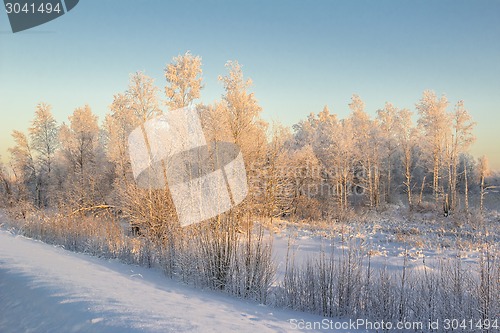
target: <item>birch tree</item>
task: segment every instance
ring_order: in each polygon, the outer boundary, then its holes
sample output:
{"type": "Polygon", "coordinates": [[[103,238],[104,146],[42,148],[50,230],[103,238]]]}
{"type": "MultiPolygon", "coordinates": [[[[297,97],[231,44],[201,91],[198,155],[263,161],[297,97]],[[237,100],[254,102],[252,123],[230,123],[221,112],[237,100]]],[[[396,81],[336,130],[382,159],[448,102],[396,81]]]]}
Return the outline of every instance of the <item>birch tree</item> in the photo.
{"type": "Polygon", "coordinates": [[[263,204],[265,207],[265,213],[271,220],[276,217],[292,213],[292,203],[294,196],[292,174],[290,168],[289,153],[287,145],[291,140],[291,134],[288,128],[275,123],[272,128],[271,139],[267,149],[264,179],[264,189],[263,204]]]}
{"type": "Polygon", "coordinates": [[[301,120],[296,124],[293,125],[292,128],[294,132],[294,149],[299,149],[307,145],[312,145],[316,139],[316,132],[318,124],[318,120],[314,113],[310,113],[305,120],[301,120]]]}
{"type": "Polygon", "coordinates": [[[115,183],[116,194],[118,203],[123,206],[125,214],[130,220],[132,229],[146,235],[156,242],[162,242],[167,234],[167,228],[175,226],[176,213],[168,186],[158,190],[138,188],[132,178],[132,172],[130,162],[128,142],[128,136],[136,127],[140,126],[145,134],[145,130],[143,126],[145,122],[162,114],[158,99],[158,89],[155,85],[153,79],[140,71],[130,76],[128,88],[124,93],[116,95],[110,108],[111,113],[106,116],[104,125],[108,138],[108,157],[115,165],[117,179],[115,183]]]}
{"type": "Polygon", "coordinates": [[[484,197],[486,193],[487,187],[485,184],[485,180],[490,174],[489,162],[487,157],[483,155],[478,160],[478,170],[480,189],[480,211],[483,212],[484,204],[484,197]]]}
{"type": "Polygon", "coordinates": [[[32,125],[29,129],[30,140],[31,140],[33,150],[36,154],[35,159],[39,169],[37,201],[40,205],[45,206],[51,198],[52,182],[51,177],[52,177],[55,152],[59,145],[58,134],[58,126],[51,112],[51,106],[45,103],[41,103],[37,105],[35,112],[35,117],[32,122],[32,125]]]}
{"type": "MultiPolygon", "coordinates": [[[[233,142],[239,146],[243,154],[250,178],[254,176],[263,165],[267,142],[266,133],[267,124],[259,117],[262,110],[254,94],[248,91],[252,84],[251,80],[244,77],[241,65],[236,61],[227,61],[226,66],[228,73],[226,76],[218,76],[224,87],[223,105],[220,109],[230,132],[233,142]]],[[[250,189],[250,201],[255,201],[255,197],[256,189],[250,189]]]]}
{"type": "Polygon", "coordinates": [[[103,125],[106,132],[107,140],[107,147],[106,152],[108,157],[115,165],[115,173],[119,182],[128,183],[132,170],[131,171],[130,159],[128,151],[128,138],[132,130],[138,126],[139,126],[138,117],[135,116],[133,111],[130,107],[130,102],[124,94],[119,94],[114,96],[113,101],[110,107],[111,113],[107,114],[103,125]]]}
{"type": "Polygon", "coordinates": [[[398,143],[401,148],[401,160],[404,179],[403,185],[405,189],[410,210],[411,210],[413,206],[412,186],[413,178],[413,170],[418,161],[417,149],[421,139],[419,129],[413,126],[412,117],[412,113],[407,109],[402,109],[397,114],[397,118],[395,130],[398,143]]]}
{"type": "Polygon", "coordinates": [[[165,76],[167,83],[165,88],[165,92],[167,99],[167,105],[172,110],[178,109],[192,104],[192,102],[200,97],[200,92],[203,87],[202,84],[202,78],[201,57],[191,55],[188,51],[184,54],[173,58],[173,62],[167,65],[165,69],[165,76]]]}
{"type": "Polygon", "coordinates": [[[394,156],[398,150],[398,142],[397,138],[398,130],[397,128],[399,124],[398,114],[399,110],[395,106],[390,103],[386,103],[384,109],[377,111],[377,118],[380,125],[380,134],[381,144],[384,150],[383,154],[385,162],[386,184],[385,190],[386,194],[386,200],[391,201],[393,192],[392,183],[393,174],[392,173],[394,156]]]}
{"type": "Polygon", "coordinates": [[[429,158],[433,177],[433,193],[437,204],[440,191],[440,171],[443,164],[443,156],[447,137],[449,137],[449,117],[447,113],[448,101],[444,95],[438,99],[436,95],[433,91],[424,91],[422,98],[416,106],[418,112],[420,116],[419,123],[423,128],[425,135],[425,143],[430,154],[429,158]]]}
{"type": "Polygon", "coordinates": [[[452,130],[451,139],[449,143],[448,154],[448,173],[449,177],[448,181],[451,203],[451,208],[455,210],[457,203],[457,184],[458,174],[457,170],[460,162],[459,159],[460,155],[466,152],[475,140],[473,133],[474,128],[476,123],[472,119],[471,115],[467,111],[464,106],[464,101],[460,101],[456,104],[454,112],[451,115],[452,125],[451,123],[452,130]]]}
{"type": "Polygon", "coordinates": [[[19,201],[25,202],[29,202],[37,204],[35,195],[38,191],[37,187],[38,170],[35,161],[32,147],[27,136],[22,132],[15,130],[13,130],[12,135],[15,145],[11,148],[9,150],[11,158],[11,163],[18,194],[19,201]]]}
{"type": "Polygon", "coordinates": [[[104,123],[104,128],[106,132],[108,143],[107,156],[116,166],[116,174],[122,182],[128,183],[128,179],[131,175],[131,171],[130,160],[128,152],[128,136],[134,129],[150,119],[158,116],[162,114],[159,104],[158,97],[158,89],[155,85],[153,79],[141,72],[138,72],[131,75],[127,90],[123,93],[115,95],[112,103],[110,107],[110,112],[106,117],[104,123]]]}
{"type": "Polygon", "coordinates": [[[230,132],[235,141],[241,148],[245,152],[247,157],[258,155],[258,154],[264,146],[265,138],[265,130],[267,126],[260,118],[261,109],[254,94],[248,92],[252,84],[252,80],[244,78],[241,65],[236,61],[227,61],[226,66],[228,73],[226,76],[219,76],[219,80],[223,83],[225,94],[222,96],[226,106],[226,117],[230,132]]]}
{"type": "Polygon", "coordinates": [[[6,205],[8,202],[9,206],[12,204],[12,193],[11,178],[8,174],[8,172],[5,167],[1,157],[0,155],[0,184],[1,182],[0,188],[0,192],[2,195],[2,201],[4,202],[0,202],[0,204],[6,205]]]}
{"type": "Polygon", "coordinates": [[[60,130],[60,137],[63,153],[66,159],[68,166],[68,173],[69,177],[67,185],[70,192],[70,198],[78,200],[75,204],[79,207],[83,207],[93,205],[97,195],[98,187],[96,174],[97,170],[97,157],[99,145],[99,129],[97,116],[93,114],[89,105],[84,106],[76,109],[69,118],[69,126],[63,123],[60,130]]]}
{"type": "Polygon", "coordinates": [[[357,162],[354,172],[357,184],[367,192],[370,208],[379,204],[379,168],[378,163],[379,159],[378,146],[374,141],[378,139],[375,134],[376,123],[372,122],[368,114],[364,111],[365,105],[358,95],[353,95],[349,107],[352,111],[350,119],[356,142],[356,152],[358,153],[357,162]]]}
{"type": "MultiPolygon", "coordinates": [[[[314,141],[313,146],[315,154],[321,163],[322,167],[321,173],[325,177],[321,177],[320,192],[323,192],[323,184],[328,188],[336,189],[333,194],[337,200],[337,207],[342,210],[345,208],[344,196],[342,184],[342,177],[343,165],[341,161],[342,145],[346,141],[338,135],[343,132],[341,128],[343,126],[339,122],[335,114],[331,114],[327,106],[325,106],[315,119],[314,141]]],[[[331,200],[327,197],[331,194],[327,192],[327,196],[323,195],[324,204],[331,200]]]]}
{"type": "Polygon", "coordinates": [[[125,93],[127,107],[131,109],[136,118],[143,123],[149,119],[162,114],[162,112],[159,106],[158,97],[158,89],[155,85],[153,79],[141,72],[137,72],[130,77],[129,85],[127,90],[125,93]]]}
{"type": "Polygon", "coordinates": [[[219,141],[228,142],[233,142],[234,140],[229,124],[230,119],[228,115],[226,102],[222,101],[216,101],[210,105],[205,105],[201,104],[197,105],[205,136],[207,142],[219,141]]]}

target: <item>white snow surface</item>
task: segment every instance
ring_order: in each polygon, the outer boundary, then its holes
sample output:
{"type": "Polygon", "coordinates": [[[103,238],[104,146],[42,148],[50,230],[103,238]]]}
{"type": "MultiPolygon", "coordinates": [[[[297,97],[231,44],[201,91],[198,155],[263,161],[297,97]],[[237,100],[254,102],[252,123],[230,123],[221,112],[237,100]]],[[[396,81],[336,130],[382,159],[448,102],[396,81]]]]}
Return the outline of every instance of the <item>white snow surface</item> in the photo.
{"type": "Polygon", "coordinates": [[[0,333],[37,332],[220,332],[294,332],[289,320],[293,318],[319,322],[323,318],[296,312],[280,310],[231,297],[222,293],[196,289],[167,278],[159,271],[124,264],[114,260],[106,260],[82,254],[67,251],[60,247],[49,245],[0,229],[0,333]]]}

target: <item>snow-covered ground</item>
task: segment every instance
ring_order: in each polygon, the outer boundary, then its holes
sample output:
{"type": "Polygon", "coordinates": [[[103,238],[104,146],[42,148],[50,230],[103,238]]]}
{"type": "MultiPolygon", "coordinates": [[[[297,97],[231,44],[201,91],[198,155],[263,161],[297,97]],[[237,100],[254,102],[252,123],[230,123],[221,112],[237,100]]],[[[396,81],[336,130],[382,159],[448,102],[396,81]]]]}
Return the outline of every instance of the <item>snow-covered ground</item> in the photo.
{"type": "MultiPolygon", "coordinates": [[[[303,323],[321,323],[325,318],[298,312],[281,310],[238,299],[219,292],[198,289],[167,278],[160,271],[124,264],[116,260],[106,260],[73,252],[24,237],[0,228],[0,333],[19,332],[266,332],[322,331],[302,325],[303,330],[297,330],[296,319],[303,323]]],[[[396,209],[381,216],[369,216],[353,224],[330,223],[313,225],[276,220],[269,235],[273,238],[273,257],[277,267],[275,286],[279,286],[285,273],[287,254],[292,255],[296,264],[318,257],[320,252],[333,253],[337,258],[344,249],[355,248],[363,255],[370,253],[371,268],[386,268],[398,273],[404,265],[411,271],[418,273],[425,266],[430,269],[440,261],[459,257],[465,266],[476,269],[483,246],[487,240],[494,251],[498,251],[500,235],[500,215],[496,210],[489,213],[486,224],[479,224],[474,221],[461,225],[453,219],[443,218],[436,214],[416,214],[410,217],[396,209]]],[[[351,329],[338,330],[327,328],[327,332],[355,332],[351,329]]],[[[0,222],[7,219],[0,213],[0,222]]]]}
{"type": "Polygon", "coordinates": [[[270,332],[294,332],[290,319],[304,319],[308,321],[319,321],[323,318],[290,311],[283,311],[236,299],[220,293],[195,289],[165,278],[161,273],[154,270],[137,267],[72,252],[0,230],[0,333],[37,332],[270,332]]]}
{"type": "Polygon", "coordinates": [[[273,248],[275,261],[278,265],[278,279],[284,275],[286,255],[293,256],[293,261],[297,264],[316,258],[320,252],[337,257],[342,256],[344,250],[357,249],[366,262],[369,253],[372,268],[385,268],[395,271],[400,271],[405,264],[408,269],[418,271],[425,265],[432,267],[438,264],[440,260],[452,260],[460,256],[463,264],[476,267],[486,242],[490,244],[490,251],[500,251],[500,214],[497,210],[489,212],[486,219],[487,223],[483,225],[477,225],[475,221],[458,225],[453,218],[446,218],[437,213],[415,214],[410,218],[405,217],[405,209],[394,209],[382,214],[365,217],[368,221],[342,224],[338,223],[331,224],[325,223],[312,224],[294,223],[279,220],[274,222],[273,233],[273,248]]]}

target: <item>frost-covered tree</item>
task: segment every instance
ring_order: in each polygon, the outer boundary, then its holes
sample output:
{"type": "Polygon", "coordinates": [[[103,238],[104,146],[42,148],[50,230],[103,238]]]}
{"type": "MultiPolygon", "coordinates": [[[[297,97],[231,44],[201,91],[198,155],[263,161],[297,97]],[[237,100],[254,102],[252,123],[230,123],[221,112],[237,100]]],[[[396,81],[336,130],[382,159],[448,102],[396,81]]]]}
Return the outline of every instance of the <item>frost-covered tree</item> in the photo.
{"type": "Polygon", "coordinates": [[[424,142],[427,147],[424,149],[428,154],[428,158],[433,178],[433,192],[436,202],[438,201],[440,192],[440,179],[441,175],[440,171],[443,165],[443,156],[445,149],[446,141],[449,136],[450,129],[449,122],[450,120],[447,112],[448,102],[446,97],[442,96],[438,99],[434,91],[424,91],[422,98],[416,106],[418,112],[420,116],[419,123],[422,127],[425,133],[424,142]]]}
{"type": "Polygon", "coordinates": [[[384,165],[386,184],[385,189],[387,201],[391,201],[393,193],[393,174],[394,160],[399,147],[398,146],[397,132],[398,122],[398,114],[399,110],[391,103],[386,103],[384,109],[378,110],[377,113],[377,118],[380,128],[379,135],[384,165]]]}
{"type": "Polygon", "coordinates": [[[482,213],[484,206],[484,198],[486,191],[487,187],[485,183],[485,180],[490,174],[489,162],[487,157],[483,155],[478,160],[478,170],[480,189],[480,210],[482,213]]]}
{"type": "Polygon", "coordinates": [[[305,120],[301,120],[296,124],[293,125],[292,128],[294,132],[294,148],[299,149],[307,145],[312,145],[315,140],[316,130],[318,125],[318,121],[314,113],[310,113],[305,120]]]}
{"type": "Polygon", "coordinates": [[[107,147],[106,152],[109,160],[115,164],[115,171],[117,178],[125,183],[128,182],[131,171],[130,159],[128,151],[128,138],[133,129],[139,126],[138,118],[130,107],[130,102],[125,94],[119,94],[114,96],[113,102],[110,106],[111,113],[106,115],[103,126],[106,133],[107,147]]]}
{"type": "Polygon", "coordinates": [[[351,118],[338,120],[336,115],[330,113],[325,107],[316,119],[315,132],[315,140],[313,145],[315,154],[322,163],[325,177],[324,181],[333,187],[331,192],[333,192],[337,200],[337,206],[342,211],[346,210],[349,205],[349,198],[354,188],[358,186],[354,176],[356,170],[358,158],[358,148],[356,145],[356,131],[351,118]]]}
{"type": "Polygon", "coordinates": [[[165,75],[167,83],[165,90],[167,100],[167,104],[171,110],[173,110],[187,106],[191,106],[192,102],[200,97],[200,92],[203,87],[202,84],[202,78],[201,57],[191,55],[188,51],[183,55],[179,55],[173,58],[173,62],[167,65],[165,69],[165,75]]]}
{"type": "Polygon", "coordinates": [[[290,167],[288,144],[291,140],[290,129],[280,124],[275,123],[272,127],[270,141],[267,148],[265,168],[263,174],[263,181],[264,195],[262,196],[265,214],[272,219],[273,218],[289,214],[293,211],[292,203],[294,196],[292,175],[293,171],[290,167]]]}
{"type": "Polygon", "coordinates": [[[41,103],[36,106],[35,117],[32,122],[32,125],[29,129],[30,138],[31,140],[33,149],[39,154],[38,159],[47,172],[50,174],[53,161],[54,154],[59,144],[58,135],[58,128],[57,123],[51,112],[51,106],[45,103],[41,103]]]}
{"type": "MultiPolygon", "coordinates": [[[[341,145],[345,142],[343,138],[338,135],[342,132],[341,126],[335,114],[331,114],[326,105],[316,118],[309,118],[314,121],[314,140],[312,146],[317,157],[322,165],[322,184],[318,185],[326,185],[326,188],[330,188],[335,189],[334,193],[323,193],[323,200],[329,201],[330,198],[324,198],[334,194],[337,200],[338,207],[344,208],[342,181],[342,176],[343,165],[341,159],[346,158],[339,156],[342,150],[341,145]]],[[[308,129],[306,127],[302,129],[308,129]]]]}
{"type": "Polygon", "coordinates": [[[100,161],[99,156],[99,141],[100,135],[97,116],[93,114],[89,105],[83,107],[77,108],[72,115],[68,117],[69,121],[69,126],[63,123],[60,129],[60,136],[62,151],[66,161],[66,171],[68,175],[66,186],[71,196],[70,199],[74,199],[79,207],[87,206],[93,204],[98,194],[99,188],[97,172],[102,165],[98,165],[100,161]]]}
{"type": "Polygon", "coordinates": [[[104,126],[108,139],[108,157],[116,165],[116,174],[118,181],[124,184],[128,184],[128,178],[131,178],[131,172],[130,159],[128,149],[128,137],[132,130],[140,126],[145,131],[143,124],[148,120],[161,115],[162,111],[159,105],[158,96],[159,89],[155,85],[153,79],[141,72],[136,72],[130,76],[128,87],[124,93],[116,95],[111,106],[111,113],[106,117],[104,126]]]}
{"type": "Polygon", "coordinates": [[[6,169],[1,157],[0,155],[0,193],[1,195],[0,204],[5,205],[9,202],[9,206],[12,202],[12,191],[11,178],[8,173],[7,169],[6,169]]]}
{"type": "Polygon", "coordinates": [[[293,197],[291,204],[293,215],[299,218],[305,218],[318,219],[322,217],[322,212],[320,203],[316,197],[319,191],[319,186],[321,186],[321,170],[322,164],[317,157],[311,145],[306,145],[298,149],[290,151],[288,158],[287,176],[291,178],[293,197]]]}
{"type": "Polygon", "coordinates": [[[472,118],[465,108],[463,101],[460,101],[456,104],[454,112],[450,115],[451,121],[451,136],[449,140],[447,150],[448,170],[448,179],[449,193],[451,201],[451,208],[454,209],[457,203],[457,191],[458,167],[460,163],[459,157],[463,154],[466,153],[470,146],[475,140],[473,133],[475,122],[473,122],[472,118]]]}
{"type": "Polygon", "coordinates": [[[120,181],[127,183],[130,177],[131,173],[130,159],[128,149],[128,137],[135,128],[142,125],[147,120],[162,114],[157,97],[158,89],[154,84],[154,80],[141,72],[137,72],[130,77],[128,89],[123,93],[115,95],[112,103],[110,107],[110,112],[106,117],[104,123],[104,128],[107,139],[107,155],[111,162],[115,164],[116,175],[120,181]]]}
{"type": "MultiPolygon", "coordinates": [[[[144,123],[149,120],[162,114],[158,99],[158,89],[155,85],[153,79],[141,72],[137,72],[130,77],[129,85],[125,93],[116,96],[111,106],[111,113],[106,117],[105,128],[108,139],[108,158],[114,163],[116,174],[114,201],[123,208],[125,215],[129,217],[132,227],[149,237],[156,242],[163,242],[170,232],[173,237],[173,231],[167,229],[175,226],[176,215],[168,185],[161,189],[146,189],[138,188],[132,178],[130,160],[128,148],[128,136],[136,127],[140,127],[145,135],[144,123]]],[[[149,137],[145,136],[146,145],[149,145],[149,137]]],[[[179,80],[175,84],[182,84],[179,80]]],[[[176,78],[181,79],[182,75],[176,78]]]]}
{"type": "Polygon", "coordinates": [[[378,129],[377,123],[371,120],[368,114],[364,111],[365,105],[358,95],[353,95],[349,107],[352,112],[349,119],[350,119],[356,142],[355,144],[357,156],[357,161],[354,167],[354,173],[357,184],[357,188],[362,188],[368,197],[370,207],[379,205],[380,169],[380,159],[378,129]]]}
{"type": "Polygon", "coordinates": [[[234,140],[240,147],[245,154],[245,157],[251,159],[256,158],[259,154],[263,153],[264,143],[266,142],[265,131],[267,124],[261,120],[260,115],[262,108],[260,107],[254,94],[248,92],[252,84],[252,80],[244,78],[241,65],[236,61],[227,61],[226,66],[229,72],[226,76],[219,76],[219,80],[223,83],[225,93],[222,97],[226,107],[224,111],[229,130],[234,140]]]}
{"type": "MultiPolygon", "coordinates": [[[[266,151],[266,145],[267,141],[266,134],[267,124],[261,119],[260,114],[262,110],[254,94],[248,91],[252,83],[251,79],[246,79],[243,74],[240,64],[236,61],[227,61],[226,66],[228,73],[226,76],[219,76],[219,80],[223,83],[224,89],[223,102],[216,111],[220,112],[220,118],[227,127],[232,141],[239,146],[243,154],[249,177],[254,177],[264,165],[264,158],[266,151]]],[[[255,197],[259,190],[250,188],[250,193],[247,200],[248,203],[257,201],[255,197]]]]}
{"type": "Polygon", "coordinates": [[[401,150],[400,154],[401,158],[402,172],[404,179],[403,185],[407,196],[409,208],[411,209],[413,205],[413,198],[412,194],[413,184],[413,174],[415,166],[418,164],[419,153],[418,149],[421,138],[419,129],[413,125],[412,114],[408,109],[402,109],[397,112],[396,117],[396,121],[395,132],[398,145],[401,150]]]}
{"type": "Polygon", "coordinates": [[[37,200],[40,205],[46,205],[50,199],[52,190],[52,178],[54,159],[55,153],[59,145],[58,130],[57,123],[51,112],[51,106],[45,103],[41,103],[37,105],[35,112],[35,117],[32,122],[32,125],[29,129],[29,134],[33,150],[36,154],[35,160],[38,165],[39,173],[38,181],[41,183],[37,186],[39,190],[37,194],[37,200]]]}
{"type": "Polygon", "coordinates": [[[132,111],[136,118],[143,122],[154,117],[162,114],[158,101],[158,89],[155,85],[153,79],[141,72],[137,72],[130,77],[129,85],[125,95],[128,106],[132,111]]]}
{"type": "Polygon", "coordinates": [[[206,105],[200,104],[196,106],[199,113],[202,124],[205,137],[207,142],[219,141],[230,142],[234,142],[229,126],[229,118],[227,112],[227,107],[225,101],[217,101],[210,105],[206,105]]]}
{"type": "Polygon", "coordinates": [[[15,130],[13,130],[12,135],[15,145],[9,149],[11,160],[11,164],[17,189],[18,197],[20,201],[26,201],[36,203],[36,194],[38,190],[36,186],[39,184],[37,180],[38,178],[38,170],[35,161],[32,147],[27,136],[22,132],[15,130]]]}

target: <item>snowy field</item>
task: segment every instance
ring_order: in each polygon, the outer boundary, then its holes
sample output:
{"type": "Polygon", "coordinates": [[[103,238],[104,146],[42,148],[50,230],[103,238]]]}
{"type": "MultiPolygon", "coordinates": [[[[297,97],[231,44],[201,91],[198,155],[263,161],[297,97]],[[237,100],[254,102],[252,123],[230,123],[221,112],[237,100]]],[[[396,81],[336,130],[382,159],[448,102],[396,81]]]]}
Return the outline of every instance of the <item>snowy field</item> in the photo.
{"type": "Polygon", "coordinates": [[[74,253],[1,230],[0,235],[0,333],[37,332],[294,332],[288,319],[299,318],[314,321],[323,318],[290,311],[286,312],[236,299],[214,292],[193,289],[165,278],[161,273],[154,270],[131,266],[114,261],[103,260],[83,254],[74,253]]]}
{"type": "MultiPolygon", "coordinates": [[[[319,316],[261,305],[251,301],[245,301],[220,292],[198,289],[168,278],[159,270],[127,265],[116,260],[107,260],[80,253],[70,252],[59,246],[50,245],[18,235],[4,228],[0,232],[0,332],[223,332],[363,332],[371,330],[334,329],[325,325],[322,330],[292,323],[320,323],[327,318],[319,316]]],[[[273,259],[277,268],[274,286],[280,289],[285,275],[287,254],[297,266],[318,258],[321,252],[342,259],[343,251],[358,250],[365,266],[369,257],[372,269],[385,269],[397,275],[401,273],[403,267],[417,275],[425,269],[431,271],[441,263],[460,258],[461,262],[472,270],[476,270],[485,241],[492,245],[491,251],[498,251],[500,215],[497,211],[490,212],[486,225],[457,225],[456,220],[443,218],[436,214],[418,214],[407,219],[396,209],[382,216],[364,216],[365,220],[350,224],[309,224],[275,221],[267,234],[273,241],[273,259]]],[[[332,323],[349,319],[328,319],[332,323]]]]}

